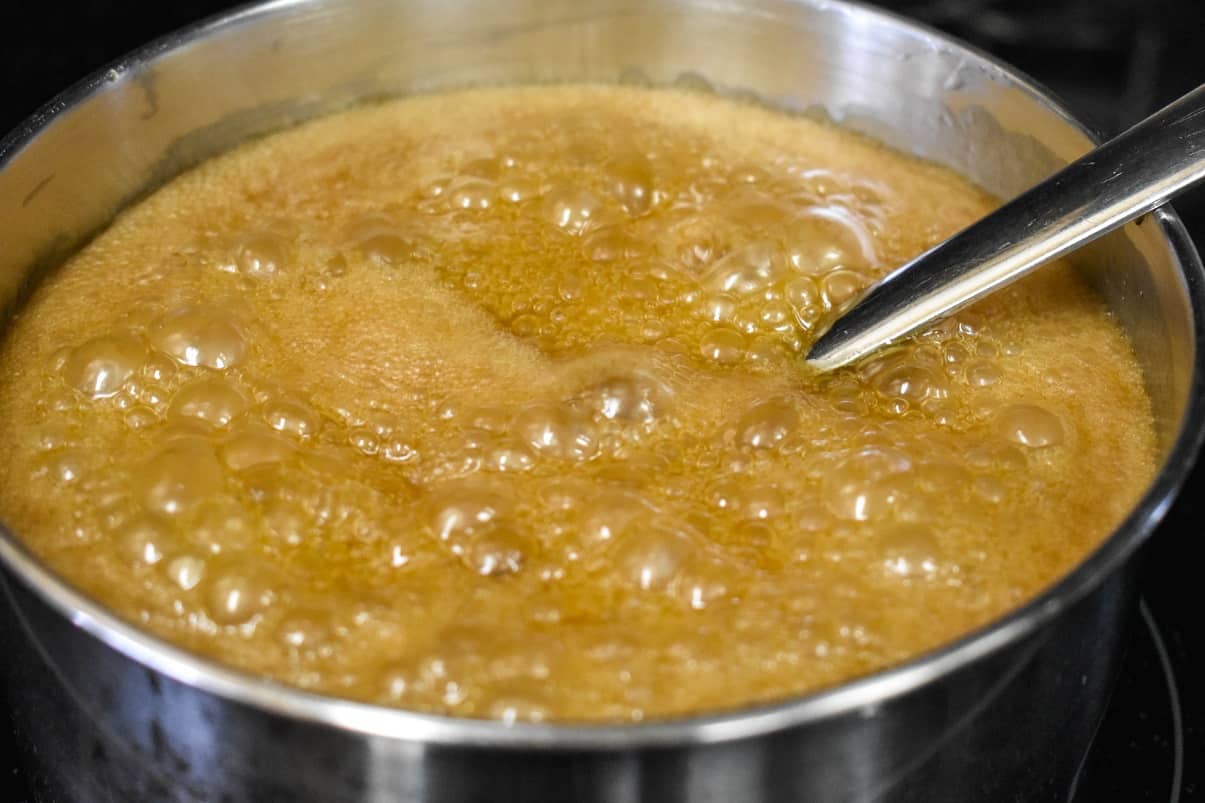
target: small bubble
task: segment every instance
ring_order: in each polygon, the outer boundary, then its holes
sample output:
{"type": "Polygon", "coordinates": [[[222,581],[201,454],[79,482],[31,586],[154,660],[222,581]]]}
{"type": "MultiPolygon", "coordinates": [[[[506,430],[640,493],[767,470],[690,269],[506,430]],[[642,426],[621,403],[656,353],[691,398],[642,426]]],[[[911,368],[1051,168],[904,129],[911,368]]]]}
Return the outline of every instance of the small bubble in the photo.
{"type": "Polygon", "coordinates": [[[746,345],[744,337],[740,332],[735,329],[727,327],[716,327],[707,332],[700,344],[700,350],[703,356],[721,365],[734,365],[739,363],[744,359],[746,345]]]}
{"type": "Polygon", "coordinates": [[[635,151],[626,151],[612,159],[607,169],[610,180],[610,191],[630,215],[639,216],[646,214],[652,206],[654,195],[654,178],[652,165],[645,155],[635,151]]]}
{"type": "Polygon", "coordinates": [[[473,210],[485,210],[489,208],[496,191],[495,185],[491,182],[483,179],[471,177],[455,178],[447,187],[446,196],[451,207],[456,209],[473,210]]]}
{"type": "Polygon", "coordinates": [[[977,387],[988,387],[995,384],[1000,380],[1001,376],[999,368],[993,363],[985,361],[978,361],[968,366],[966,370],[967,379],[970,384],[977,387]]]}
{"type": "Polygon", "coordinates": [[[887,515],[897,499],[897,476],[909,472],[911,468],[911,460],[903,453],[871,447],[866,447],[850,455],[825,477],[828,490],[826,501],[830,510],[839,517],[855,521],[864,521],[881,518],[887,515]]]}
{"type": "Polygon", "coordinates": [[[288,247],[286,240],[277,233],[266,231],[252,234],[246,237],[235,249],[235,266],[242,275],[254,278],[269,278],[284,269],[288,247]]]}
{"type": "Polygon", "coordinates": [[[48,456],[46,464],[50,476],[54,481],[68,486],[78,481],[84,472],[85,468],[85,461],[82,454],[73,450],[64,450],[52,453],[48,456]]]}
{"type": "Polygon", "coordinates": [[[238,625],[246,623],[266,606],[268,594],[264,586],[244,570],[233,568],[217,572],[206,582],[205,597],[210,618],[220,625],[238,625]]]}
{"type": "Polygon", "coordinates": [[[763,292],[767,288],[781,282],[786,275],[786,265],[774,245],[767,242],[756,242],[722,257],[710,266],[702,279],[702,283],[715,292],[745,295],[763,292]]]}
{"type": "Polygon", "coordinates": [[[217,428],[225,428],[249,407],[249,401],[230,383],[220,378],[215,377],[197,380],[181,388],[173,400],[168,411],[168,417],[177,420],[200,421],[217,428]]]}
{"type": "Polygon", "coordinates": [[[64,362],[63,369],[64,376],[71,385],[93,399],[107,398],[117,394],[126,380],[142,366],[147,357],[146,348],[139,339],[127,333],[117,333],[92,339],[73,350],[64,362]]]}
{"type": "Polygon", "coordinates": [[[366,455],[375,455],[378,451],[380,447],[380,440],[376,433],[370,429],[364,428],[358,428],[348,434],[349,443],[357,450],[366,455]]]}
{"type": "Polygon", "coordinates": [[[842,309],[845,305],[854,300],[867,284],[866,279],[853,271],[845,270],[836,270],[824,276],[821,281],[821,297],[826,307],[834,309],[842,309]]]}
{"type": "Polygon", "coordinates": [[[131,559],[147,565],[154,565],[160,562],[171,549],[174,544],[169,531],[163,522],[147,514],[139,514],[122,525],[119,537],[122,548],[131,559]]]}
{"type": "Polygon", "coordinates": [[[539,185],[535,180],[522,176],[506,176],[498,182],[498,198],[510,203],[521,203],[537,197],[539,193],[539,185]]]}
{"type": "Polygon", "coordinates": [[[204,559],[189,555],[183,555],[170,560],[166,565],[166,573],[169,579],[181,589],[187,591],[194,589],[204,577],[206,566],[204,559]]]}
{"type": "Polygon", "coordinates": [[[598,199],[588,191],[570,187],[563,187],[552,190],[543,197],[542,206],[545,218],[566,232],[577,235],[584,233],[599,216],[602,208],[598,199]]]}
{"type": "Polygon", "coordinates": [[[189,438],[172,443],[141,467],[138,476],[144,503],[152,511],[168,515],[178,514],[192,508],[219,489],[225,480],[223,470],[212,448],[203,442],[189,438]]]}
{"type": "MultiPolygon", "coordinates": [[[[382,218],[369,218],[352,225],[347,234],[347,240],[351,249],[358,252],[380,264],[389,265],[402,265],[414,257],[417,249],[413,238],[407,235],[392,221],[382,218]]],[[[332,278],[339,278],[346,270],[346,260],[338,256],[334,262],[328,264],[327,274],[332,278]]]]}
{"type": "Polygon", "coordinates": [[[738,439],[746,446],[756,449],[766,449],[775,447],[795,431],[799,424],[799,415],[795,406],[787,400],[773,399],[756,404],[737,423],[738,439]]]}
{"type": "Polygon", "coordinates": [[[888,528],[879,535],[878,541],[884,552],[883,566],[890,575],[904,578],[922,577],[934,574],[938,567],[938,543],[926,526],[915,524],[900,524],[888,528]]]}
{"type": "Polygon", "coordinates": [[[401,439],[395,437],[387,440],[380,452],[382,458],[391,463],[401,464],[413,462],[417,459],[418,455],[417,450],[405,440],[401,439]]]}
{"type": "Polygon", "coordinates": [[[264,419],[273,430],[304,440],[316,434],[319,428],[319,416],[307,405],[300,402],[285,400],[276,400],[265,404],[263,411],[264,419]]]}
{"type": "Polygon", "coordinates": [[[656,518],[644,526],[634,529],[617,544],[612,553],[612,560],[621,580],[641,590],[661,592],[669,590],[672,583],[680,574],[689,560],[697,554],[699,547],[690,531],[678,522],[661,518],[656,518]]]}
{"type": "Polygon", "coordinates": [[[638,241],[618,226],[609,226],[596,229],[585,236],[582,243],[584,251],[591,260],[599,262],[607,262],[634,257],[640,254],[640,250],[638,241]]]}
{"type": "Polygon", "coordinates": [[[221,455],[224,462],[232,471],[242,471],[253,467],[284,462],[291,458],[295,450],[291,444],[270,430],[257,428],[246,428],[232,434],[221,444],[221,455]]]}
{"type": "Polygon", "coordinates": [[[1030,448],[1041,448],[1060,445],[1064,439],[1064,430],[1059,418],[1052,412],[1033,404],[1016,404],[1002,409],[997,418],[997,426],[1005,438],[1011,441],[1030,448]]]}
{"type": "Polygon", "coordinates": [[[785,506],[785,498],[782,492],[775,487],[768,486],[757,486],[744,490],[743,497],[742,512],[748,519],[765,520],[773,518],[781,514],[785,506]]]}
{"type": "Polygon", "coordinates": [[[224,369],[241,363],[246,355],[246,343],[240,330],[219,310],[203,307],[186,307],[163,317],[151,330],[151,342],[156,348],[185,365],[224,369]]]}
{"type": "Polygon", "coordinates": [[[570,460],[588,460],[598,453],[597,433],[589,420],[563,405],[541,405],[528,408],[516,417],[513,430],[535,453],[570,460]]]}

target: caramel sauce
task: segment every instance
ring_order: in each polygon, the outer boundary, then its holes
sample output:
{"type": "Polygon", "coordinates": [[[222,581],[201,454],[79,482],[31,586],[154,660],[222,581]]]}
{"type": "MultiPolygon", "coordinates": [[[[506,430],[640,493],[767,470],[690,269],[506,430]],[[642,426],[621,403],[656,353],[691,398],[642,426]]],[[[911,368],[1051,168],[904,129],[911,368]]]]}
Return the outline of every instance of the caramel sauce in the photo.
{"type": "Polygon", "coordinates": [[[1138,366],[1116,324],[1067,266],[1055,265],[905,344],[849,369],[817,376],[800,359],[819,329],[880,275],[987,212],[994,202],[955,175],[833,127],[710,95],[667,90],[573,86],[469,91],[409,99],[339,114],[246,145],[183,175],[128,211],[38,290],[10,329],[0,359],[0,507],[5,523],[65,577],[138,626],[202,655],[303,689],[405,708],[503,720],[640,721],[783,699],[888,667],[966,633],[1023,602],[1075,565],[1117,524],[1153,474],[1154,434],[1138,366]]]}

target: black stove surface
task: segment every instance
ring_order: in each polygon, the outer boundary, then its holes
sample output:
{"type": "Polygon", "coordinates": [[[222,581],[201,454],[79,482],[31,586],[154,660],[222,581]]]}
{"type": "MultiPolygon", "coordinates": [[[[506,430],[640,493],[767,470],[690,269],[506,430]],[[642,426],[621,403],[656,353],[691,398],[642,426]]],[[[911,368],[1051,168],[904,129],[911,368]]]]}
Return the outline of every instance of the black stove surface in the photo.
{"type": "MultiPolygon", "coordinates": [[[[1140,615],[1108,711],[1069,799],[1070,803],[1188,803],[1205,799],[1205,638],[1198,616],[1199,576],[1205,565],[1205,465],[1197,468],[1147,550],[1140,615]]],[[[1103,132],[1116,132],[1205,80],[1205,0],[885,0],[881,5],[957,35],[1023,69],[1061,96],[1080,117],[1103,132]]],[[[0,15],[0,132],[8,131],[53,95],[100,66],[160,34],[234,4],[220,0],[188,0],[151,4],[97,0],[71,0],[57,3],[8,3],[0,15]]],[[[0,711],[0,803],[36,803],[22,754],[24,745],[4,711],[0,711]]],[[[1205,248],[1205,190],[1184,195],[1175,205],[1197,243],[1205,248]]]]}

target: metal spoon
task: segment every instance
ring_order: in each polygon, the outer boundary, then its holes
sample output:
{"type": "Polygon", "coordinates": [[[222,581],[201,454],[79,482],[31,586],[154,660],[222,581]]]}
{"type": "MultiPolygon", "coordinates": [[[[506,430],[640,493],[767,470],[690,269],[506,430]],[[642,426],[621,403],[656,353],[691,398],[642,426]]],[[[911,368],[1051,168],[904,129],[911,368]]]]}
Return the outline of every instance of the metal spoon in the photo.
{"type": "Polygon", "coordinates": [[[1148,212],[1205,177],[1205,88],[1204,84],[1099,147],[954,236],[897,269],[872,287],[853,307],[840,316],[813,345],[806,358],[812,366],[823,371],[842,366],[958,310],[1025,275],[1032,270],[1148,212]]]}

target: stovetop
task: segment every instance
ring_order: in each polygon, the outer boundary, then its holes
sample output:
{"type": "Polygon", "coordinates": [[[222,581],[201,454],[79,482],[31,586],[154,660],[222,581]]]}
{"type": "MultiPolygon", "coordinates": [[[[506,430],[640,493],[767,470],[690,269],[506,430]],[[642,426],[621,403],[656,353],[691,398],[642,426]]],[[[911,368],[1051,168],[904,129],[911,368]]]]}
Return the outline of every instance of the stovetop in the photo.
{"type": "MultiPolygon", "coordinates": [[[[1105,718],[1084,763],[1069,803],[1188,803],[1205,798],[1205,636],[1197,617],[1199,575],[1205,568],[1205,465],[1199,466],[1147,549],[1140,616],[1105,718]]],[[[1119,130],[1205,80],[1205,61],[1200,52],[1205,33],[1205,3],[1201,0],[883,0],[882,5],[955,34],[1025,70],[1063,98],[1081,118],[1105,133],[1119,130]]],[[[114,3],[103,0],[74,0],[50,4],[9,4],[0,27],[0,132],[11,129],[45,100],[104,63],[161,34],[234,4],[220,0],[178,0],[172,3],[114,3]]],[[[0,803],[34,803],[27,773],[20,761],[20,738],[0,710],[0,803]]],[[[1197,242],[1205,248],[1205,190],[1184,195],[1175,205],[1197,242]]]]}

